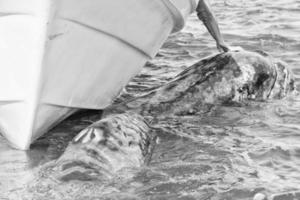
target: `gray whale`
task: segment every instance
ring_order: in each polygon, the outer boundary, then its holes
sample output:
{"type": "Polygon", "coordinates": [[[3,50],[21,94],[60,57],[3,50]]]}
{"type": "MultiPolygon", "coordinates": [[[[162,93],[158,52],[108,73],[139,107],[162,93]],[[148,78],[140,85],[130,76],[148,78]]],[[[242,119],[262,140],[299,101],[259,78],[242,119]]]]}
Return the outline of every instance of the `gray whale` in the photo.
{"type": "MultiPolygon", "coordinates": [[[[143,115],[152,115],[170,112],[170,114],[180,114],[195,113],[202,110],[209,105],[241,104],[248,101],[264,101],[270,99],[281,99],[287,96],[291,92],[295,90],[294,81],[292,74],[285,63],[279,60],[275,59],[263,52],[234,51],[232,52],[222,53],[217,55],[200,61],[191,66],[179,74],[168,83],[144,96],[137,98],[119,105],[120,110],[132,110],[143,115]]],[[[119,108],[113,105],[112,109],[107,109],[107,113],[112,112],[119,108]]]]}
{"type": "Polygon", "coordinates": [[[247,101],[264,101],[270,99],[282,99],[295,90],[294,80],[290,71],[284,63],[275,59],[263,52],[233,51],[232,52],[222,53],[200,61],[186,69],[165,85],[145,95],[120,104],[111,106],[105,110],[102,119],[92,124],[77,135],[69,145],[66,150],[56,162],[59,179],[67,181],[72,179],[87,180],[95,178],[109,178],[123,168],[130,167],[140,167],[150,159],[152,150],[155,145],[155,135],[144,116],[156,116],[162,114],[188,115],[197,113],[207,109],[208,105],[229,105],[242,104],[247,101]]]}
{"type": "Polygon", "coordinates": [[[117,172],[123,168],[130,167],[139,167],[143,164],[148,162],[151,156],[152,150],[154,146],[155,134],[151,134],[151,129],[144,118],[140,115],[130,112],[126,112],[126,113],[108,116],[94,123],[79,133],[71,142],[68,146],[65,151],[55,163],[58,172],[55,176],[64,181],[72,180],[74,179],[83,181],[97,179],[109,179],[117,172]]]}

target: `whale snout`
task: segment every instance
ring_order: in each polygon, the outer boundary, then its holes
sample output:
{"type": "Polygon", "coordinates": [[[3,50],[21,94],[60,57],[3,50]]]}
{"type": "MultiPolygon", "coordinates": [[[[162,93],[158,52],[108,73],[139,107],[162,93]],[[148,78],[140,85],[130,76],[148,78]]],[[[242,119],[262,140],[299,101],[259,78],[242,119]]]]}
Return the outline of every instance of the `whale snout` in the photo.
{"type": "Polygon", "coordinates": [[[280,60],[275,60],[274,62],[274,66],[276,70],[276,80],[274,85],[270,94],[270,98],[275,99],[280,99],[286,97],[288,94],[294,92],[292,91],[296,91],[295,82],[293,75],[287,64],[280,60]]]}
{"type": "MultiPolygon", "coordinates": [[[[233,62],[226,67],[233,69],[237,68],[240,72],[238,77],[233,78],[237,81],[232,85],[236,87],[238,92],[236,96],[238,97],[242,95],[243,98],[253,100],[281,99],[292,93],[295,89],[294,79],[290,70],[287,64],[280,60],[274,58],[265,52],[260,50],[255,52],[241,51],[230,52],[228,53],[232,58],[233,62]]],[[[237,101],[237,98],[233,99],[237,101]]]]}

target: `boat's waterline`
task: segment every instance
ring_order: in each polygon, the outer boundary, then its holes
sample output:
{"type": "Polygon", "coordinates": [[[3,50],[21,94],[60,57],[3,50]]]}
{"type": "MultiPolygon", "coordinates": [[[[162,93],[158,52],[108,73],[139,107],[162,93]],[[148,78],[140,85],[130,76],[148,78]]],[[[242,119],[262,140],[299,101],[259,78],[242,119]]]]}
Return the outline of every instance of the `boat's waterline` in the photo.
{"type": "Polygon", "coordinates": [[[186,18],[193,10],[193,1],[171,0],[173,1],[157,0],[153,1],[143,0],[112,1],[106,0],[97,1],[93,0],[78,1],[70,0],[55,1],[47,0],[32,0],[24,2],[17,0],[0,0],[0,75],[0,124],[1,132],[15,148],[24,150],[29,148],[32,141],[39,137],[56,124],[79,109],[101,109],[110,104],[113,99],[130,79],[137,74],[146,61],[153,57],[172,31],[177,31],[181,29],[186,18]]]}

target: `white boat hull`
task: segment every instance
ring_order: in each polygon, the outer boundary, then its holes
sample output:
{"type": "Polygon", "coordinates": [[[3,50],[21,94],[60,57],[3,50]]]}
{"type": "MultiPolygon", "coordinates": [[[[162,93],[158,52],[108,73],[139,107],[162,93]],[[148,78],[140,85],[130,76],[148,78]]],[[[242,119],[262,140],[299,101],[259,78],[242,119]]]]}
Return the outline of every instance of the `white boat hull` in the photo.
{"type": "Polygon", "coordinates": [[[13,147],[24,150],[28,149],[33,141],[45,133],[55,125],[79,109],[102,109],[108,106],[130,79],[138,73],[147,60],[152,59],[170,33],[181,29],[187,16],[193,11],[194,1],[182,0],[92,0],[77,1],[73,0],[0,0],[0,130],[13,147]]]}

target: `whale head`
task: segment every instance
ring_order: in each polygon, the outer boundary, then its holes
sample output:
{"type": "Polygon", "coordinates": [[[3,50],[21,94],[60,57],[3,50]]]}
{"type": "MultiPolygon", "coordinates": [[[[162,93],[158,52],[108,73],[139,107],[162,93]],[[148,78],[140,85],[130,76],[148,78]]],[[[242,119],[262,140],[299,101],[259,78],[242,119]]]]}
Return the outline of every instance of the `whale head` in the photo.
{"type": "Polygon", "coordinates": [[[287,64],[280,60],[274,58],[265,52],[260,50],[253,52],[246,51],[242,50],[242,51],[229,52],[222,56],[228,55],[231,59],[231,63],[227,65],[227,68],[236,69],[241,73],[233,79],[233,87],[237,88],[236,96],[239,96],[238,93],[242,94],[244,98],[252,100],[282,99],[295,90],[295,84],[294,79],[292,73],[287,64]]]}
{"type": "Polygon", "coordinates": [[[137,98],[132,104],[140,101],[144,104],[137,104],[142,113],[158,114],[163,112],[167,113],[183,115],[191,113],[207,112],[207,105],[226,105],[238,104],[251,101],[265,101],[271,99],[282,99],[295,90],[294,80],[291,72],[286,64],[262,51],[257,51],[253,52],[242,50],[237,51],[231,51],[215,55],[202,60],[187,68],[166,84],[147,95],[141,98],[137,98]]]}

